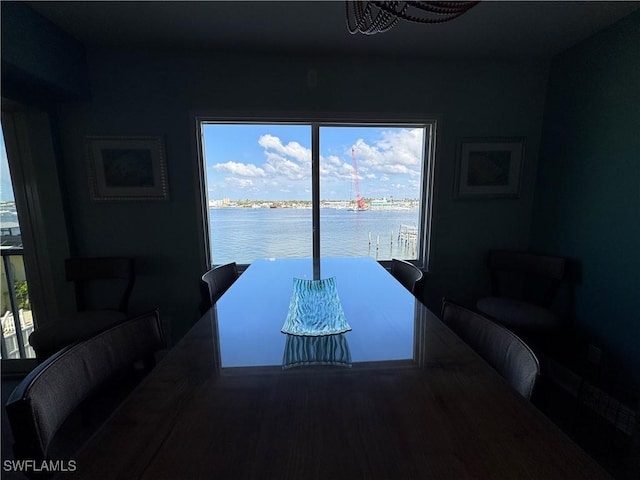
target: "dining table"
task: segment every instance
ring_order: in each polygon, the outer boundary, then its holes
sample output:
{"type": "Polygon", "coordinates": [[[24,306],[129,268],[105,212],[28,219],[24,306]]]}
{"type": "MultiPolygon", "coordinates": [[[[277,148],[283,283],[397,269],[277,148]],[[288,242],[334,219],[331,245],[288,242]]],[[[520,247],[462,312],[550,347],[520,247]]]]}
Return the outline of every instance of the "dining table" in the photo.
{"type": "Polygon", "coordinates": [[[530,402],[520,395],[494,370],[376,260],[369,258],[320,258],[259,259],[253,262],[165,356],[74,457],[76,470],[62,473],[59,478],[90,479],[276,479],[280,480],[383,479],[607,479],[608,473],[530,402]],[[281,331],[290,315],[295,314],[296,281],[331,279],[338,297],[334,305],[346,321],[346,331],[328,335],[291,335],[281,331]]]}

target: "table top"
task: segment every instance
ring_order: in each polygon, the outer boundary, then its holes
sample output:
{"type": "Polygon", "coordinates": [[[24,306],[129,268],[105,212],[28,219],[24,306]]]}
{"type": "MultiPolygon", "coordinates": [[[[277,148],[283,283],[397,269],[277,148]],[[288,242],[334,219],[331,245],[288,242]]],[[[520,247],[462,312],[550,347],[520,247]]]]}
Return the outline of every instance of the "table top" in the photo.
{"type": "Polygon", "coordinates": [[[348,344],[351,366],[304,366],[282,369],[287,337],[279,331],[286,317],[294,277],[314,278],[310,260],[256,261],[178,343],[76,456],[77,471],[65,474],[63,478],[222,479],[321,479],[336,478],[397,479],[532,478],[609,478],[605,471],[551,422],[518,393],[386,271],[372,259],[323,259],[320,265],[321,279],[334,275],[344,313],[353,330],[342,335],[348,344]]]}
{"type": "MultiPolygon", "coordinates": [[[[266,366],[282,366],[285,346],[291,338],[281,332],[288,311],[293,289],[293,278],[313,279],[314,271],[311,259],[256,260],[239,278],[217,303],[214,311],[219,333],[222,368],[266,366]]],[[[345,259],[335,258],[321,259],[319,277],[323,279],[335,278],[338,295],[345,316],[352,330],[343,335],[350,351],[352,363],[413,359],[415,311],[419,302],[374,259],[365,257],[345,259]]],[[[302,340],[314,341],[305,337],[295,337],[302,340]]]]}

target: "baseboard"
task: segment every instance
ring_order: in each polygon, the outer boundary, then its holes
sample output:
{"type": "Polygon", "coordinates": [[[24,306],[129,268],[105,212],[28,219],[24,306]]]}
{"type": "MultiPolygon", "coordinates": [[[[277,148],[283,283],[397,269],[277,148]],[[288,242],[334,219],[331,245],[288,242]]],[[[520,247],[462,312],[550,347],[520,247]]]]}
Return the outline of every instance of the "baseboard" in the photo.
{"type": "Polygon", "coordinates": [[[581,401],[583,406],[588,408],[617,429],[627,435],[631,436],[637,420],[637,412],[630,406],[625,404],[591,383],[584,381],[582,377],[552,358],[543,357],[543,375],[555,385],[562,389],[574,398],[581,401]]]}

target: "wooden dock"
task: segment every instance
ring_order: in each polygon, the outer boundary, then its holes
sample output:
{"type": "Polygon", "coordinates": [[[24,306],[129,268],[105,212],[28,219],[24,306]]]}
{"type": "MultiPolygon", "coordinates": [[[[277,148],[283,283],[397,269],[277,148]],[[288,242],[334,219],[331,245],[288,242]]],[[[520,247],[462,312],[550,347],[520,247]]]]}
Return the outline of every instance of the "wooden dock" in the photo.
{"type": "Polygon", "coordinates": [[[404,248],[409,249],[415,252],[417,244],[418,234],[418,227],[413,225],[401,224],[398,233],[398,245],[404,248]]]}

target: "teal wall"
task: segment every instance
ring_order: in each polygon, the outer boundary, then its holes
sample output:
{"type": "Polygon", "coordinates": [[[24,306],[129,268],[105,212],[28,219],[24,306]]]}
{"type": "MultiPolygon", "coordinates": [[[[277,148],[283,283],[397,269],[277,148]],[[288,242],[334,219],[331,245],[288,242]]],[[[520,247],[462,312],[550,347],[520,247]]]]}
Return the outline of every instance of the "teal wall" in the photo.
{"type": "Polygon", "coordinates": [[[568,257],[575,261],[579,272],[575,289],[575,324],[589,341],[603,348],[603,363],[640,380],[640,11],[627,17],[606,30],[554,58],[551,66],[531,230],[531,245],[533,249],[568,257]]]}
{"type": "Polygon", "coordinates": [[[527,248],[548,67],[546,62],[435,61],[370,57],[234,54],[211,51],[139,51],[110,49],[88,51],[92,93],[91,102],[59,104],[57,117],[64,158],[64,177],[75,244],[82,255],[126,254],[139,257],[142,271],[132,300],[141,306],[157,304],[172,326],[176,339],[198,318],[199,279],[204,270],[198,206],[196,131],[192,113],[251,115],[255,113],[294,114],[305,119],[327,112],[374,120],[381,115],[409,115],[438,120],[438,129],[432,234],[431,272],[426,289],[436,308],[442,294],[469,301],[489,290],[485,260],[488,249],[495,246],[519,249],[527,248]],[[94,202],[89,195],[84,138],[89,135],[163,135],[166,144],[170,198],[168,202],[94,202]],[[453,197],[456,145],[458,137],[524,136],[527,140],[521,198],[478,201],[455,201],[453,197]],[[318,70],[318,87],[307,87],[307,72],[310,67],[318,70]]]}

